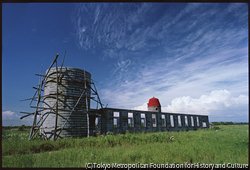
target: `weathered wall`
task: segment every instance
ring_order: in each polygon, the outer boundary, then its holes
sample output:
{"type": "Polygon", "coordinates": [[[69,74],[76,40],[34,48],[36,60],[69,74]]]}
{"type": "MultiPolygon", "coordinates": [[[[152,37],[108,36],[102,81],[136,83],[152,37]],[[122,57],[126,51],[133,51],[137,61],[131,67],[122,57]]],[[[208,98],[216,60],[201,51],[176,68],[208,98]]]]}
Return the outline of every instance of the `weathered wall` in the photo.
{"type": "Polygon", "coordinates": [[[149,106],[148,109],[148,111],[159,112],[161,112],[161,106],[149,106]]]}
{"type": "MultiPolygon", "coordinates": [[[[58,107],[58,116],[57,127],[60,128],[63,126],[70,113],[77,101],[84,89],[84,70],[68,67],[63,67],[61,72],[62,72],[58,85],[58,94],[59,92],[58,100],[59,98],[58,107]]],[[[87,119],[86,114],[83,113],[86,108],[86,98],[83,96],[65,126],[65,130],[62,130],[60,137],[65,137],[86,136],[87,134],[87,119]]],[[[56,72],[56,68],[51,68],[50,73],[49,71],[48,77],[45,83],[44,94],[44,100],[43,107],[46,108],[52,107],[56,110],[55,102],[56,104],[57,81],[56,76],[57,76],[56,72]]],[[[52,132],[55,128],[55,120],[56,118],[55,113],[50,113],[43,124],[42,129],[44,129],[45,133],[48,137],[53,137],[54,133],[52,132]]],[[[91,83],[91,75],[85,70],[86,81],[91,83]]],[[[44,119],[49,113],[50,109],[41,112],[44,119]]],[[[87,88],[87,96],[90,97],[91,90],[87,88]]],[[[90,99],[88,99],[88,109],[90,106],[90,99]]],[[[60,75],[60,66],[58,69],[60,75]]]]}
{"type": "Polygon", "coordinates": [[[127,130],[131,132],[150,132],[171,131],[172,131],[195,130],[201,128],[207,128],[209,127],[208,116],[200,115],[181,114],[173,113],[162,113],[146,111],[130,110],[122,109],[108,108],[104,108],[104,113],[101,118],[102,120],[102,133],[112,132],[117,133],[125,133],[127,130]],[[128,113],[133,113],[134,125],[134,127],[129,127],[128,122],[128,113]],[[114,121],[113,112],[119,112],[120,114],[119,119],[118,117],[117,127],[114,127],[114,121]],[[146,127],[142,127],[141,122],[141,113],[145,113],[146,119],[146,127]],[[153,125],[152,114],[156,114],[156,127],[153,127],[153,125]],[[161,115],[165,115],[166,127],[163,127],[162,119],[161,115]],[[171,115],[173,115],[174,123],[174,127],[171,127],[170,116],[171,115]],[[181,127],[178,126],[178,115],[182,116],[181,117],[181,127]],[[188,125],[186,127],[185,124],[185,116],[187,116],[188,121],[188,125]],[[191,120],[191,116],[193,116],[194,127],[193,125],[192,127],[191,120]],[[196,117],[200,118],[199,119],[199,125],[201,126],[197,126],[197,119],[196,117]],[[207,127],[203,127],[203,122],[205,122],[206,126],[207,127]]]}

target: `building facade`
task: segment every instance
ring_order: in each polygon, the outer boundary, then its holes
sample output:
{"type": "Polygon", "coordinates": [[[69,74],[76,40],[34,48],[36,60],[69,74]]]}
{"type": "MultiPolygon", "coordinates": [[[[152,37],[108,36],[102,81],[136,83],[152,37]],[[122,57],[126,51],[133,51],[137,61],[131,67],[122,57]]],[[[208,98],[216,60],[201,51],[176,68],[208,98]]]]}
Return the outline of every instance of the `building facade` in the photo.
{"type": "Polygon", "coordinates": [[[207,115],[201,115],[187,114],[177,113],[161,112],[161,108],[159,100],[156,98],[152,98],[152,101],[150,98],[148,105],[148,111],[137,110],[125,109],[113,108],[91,109],[89,111],[89,120],[88,118],[89,126],[88,130],[89,132],[89,136],[92,136],[99,131],[102,134],[106,134],[107,132],[120,133],[126,133],[128,130],[130,133],[137,132],[135,133],[146,132],[144,133],[151,132],[178,131],[196,130],[199,129],[209,128],[209,121],[207,115]]]}
{"type": "Polygon", "coordinates": [[[132,133],[135,132],[152,132],[173,131],[177,131],[194,130],[199,129],[208,128],[209,126],[208,116],[200,115],[183,114],[173,113],[158,112],[146,111],[132,110],[112,108],[105,108],[98,110],[102,112],[101,116],[98,121],[97,129],[103,134],[109,132],[120,133],[124,133],[128,131],[132,133]]]}

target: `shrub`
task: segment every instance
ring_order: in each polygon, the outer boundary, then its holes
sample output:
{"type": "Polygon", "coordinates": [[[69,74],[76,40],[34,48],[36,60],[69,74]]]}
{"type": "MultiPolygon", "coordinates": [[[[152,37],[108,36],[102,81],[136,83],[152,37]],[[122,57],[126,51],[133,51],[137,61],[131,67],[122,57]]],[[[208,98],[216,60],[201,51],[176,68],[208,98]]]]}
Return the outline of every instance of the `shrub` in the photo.
{"type": "Polygon", "coordinates": [[[25,125],[20,126],[18,127],[18,131],[24,131],[25,125]]]}
{"type": "Polygon", "coordinates": [[[5,127],[3,127],[3,129],[8,130],[10,130],[12,128],[9,126],[5,127]]]}
{"type": "Polygon", "coordinates": [[[212,130],[217,130],[221,129],[217,126],[215,126],[210,129],[212,130]]]}
{"type": "Polygon", "coordinates": [[[39,150],[42,151],[50,151],[54,150],[54,146],[52,144],[48,143],[44,143],[40,145],[39,150]]]}

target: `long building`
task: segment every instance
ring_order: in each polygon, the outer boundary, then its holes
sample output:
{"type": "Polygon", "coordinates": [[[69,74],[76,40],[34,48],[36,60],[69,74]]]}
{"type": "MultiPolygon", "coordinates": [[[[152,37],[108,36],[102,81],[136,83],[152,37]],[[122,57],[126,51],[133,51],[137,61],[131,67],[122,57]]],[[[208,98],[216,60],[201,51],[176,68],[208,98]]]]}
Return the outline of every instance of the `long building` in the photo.
{"type": "Polygon", "coordinates": [[[148,111],[132,110],[127,109],[109,108],[105,108],[97,110],[93,110],[91,111],[100,113],[101,117],[98,117],[98,123],[95,128],[103,134],[109,132],[120,133],[124,133],[128,131],[132,133],[135,132],[150,132],[173,131],[180,131],[201,129],[205,128],[209,128],[209,121],[207,115],[199,115],[189,114],[175,113],[161,112],[161,106],[159,100],[154,97],[149,100],[148,107],[148,111]]]}

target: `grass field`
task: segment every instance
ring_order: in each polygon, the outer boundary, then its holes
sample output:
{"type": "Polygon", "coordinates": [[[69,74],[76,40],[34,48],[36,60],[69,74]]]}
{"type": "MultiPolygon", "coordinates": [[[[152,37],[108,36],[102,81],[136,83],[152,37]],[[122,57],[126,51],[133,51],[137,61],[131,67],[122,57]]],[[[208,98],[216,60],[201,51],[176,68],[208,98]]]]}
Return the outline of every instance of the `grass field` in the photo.
{"type": "Polygon", "coordinates": [[[119,164],[148,164],[152,163],[157,164],[170,164],[174,163],[179,164],[202,163],[209,164],[226,164],[231,163],[248,164],[248,160],[249,134],[248,125],[221,125],[214,128],[194,131],[168,132],[163,132],[140,134],[130,134],[132,133],[114,135],[110,133],[106,135],[101,135],[97,137],[93,137],[78,139],[66,138],[68,139],[60,139],[56,141],[44,141],[37,136],[34,140],[28,142],[29,131],[24,131],[4,130],[2,134],[2,167],[86,167],[86,163],[96,163],[101,165],[114,163],[119,164]]]}

